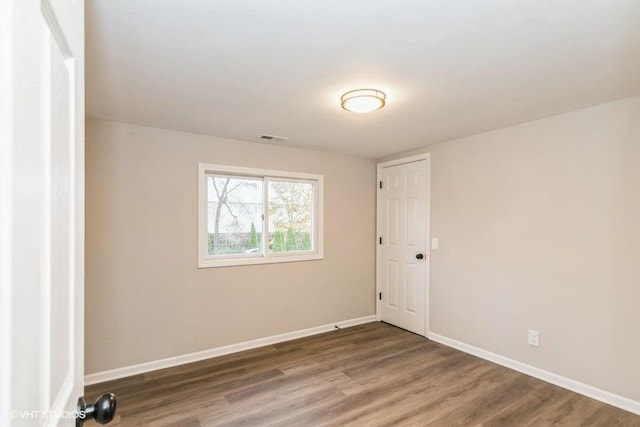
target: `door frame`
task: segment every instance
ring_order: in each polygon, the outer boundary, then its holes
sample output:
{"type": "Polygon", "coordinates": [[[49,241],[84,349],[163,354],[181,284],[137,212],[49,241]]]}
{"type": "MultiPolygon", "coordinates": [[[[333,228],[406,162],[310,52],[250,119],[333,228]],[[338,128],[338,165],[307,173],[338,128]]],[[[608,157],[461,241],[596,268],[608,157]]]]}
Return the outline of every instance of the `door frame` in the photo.
{"type": "Polygon", "coordinates": [[[383,168],[405,164],[424,160],[426,164],[425,182],[426,186],[426,223],[425,228],[426,232],[424,249],[426,256],[425,299],[425,338],[430,332],[430,276],[431,256],[430,225],[431,198],[430,183],[431,168],[430,167],[430,153],[425,153],[383,162],[377,163],[376,196],[376,289],[375,295],[376,307],[376,320],[381,321],[381,302],[378,296],[381,291],[381,246],[378,242],[382,230],[381,221],[381,201],[379,183],[381,181],[383,168]]]}

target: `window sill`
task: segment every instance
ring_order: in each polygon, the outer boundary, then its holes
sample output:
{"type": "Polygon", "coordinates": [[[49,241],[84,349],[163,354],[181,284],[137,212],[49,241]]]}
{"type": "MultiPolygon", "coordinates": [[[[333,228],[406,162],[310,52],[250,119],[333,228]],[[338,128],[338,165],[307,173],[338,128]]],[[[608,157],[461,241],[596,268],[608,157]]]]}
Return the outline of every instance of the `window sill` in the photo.
{"type": "Polygon", "coordinates": [[[229,267],[234,266],[240,266],[266,264],[282,263],[306,261],[320,260],[324,259],[323,254],[314,253],[312,254],[290,255],[275,255],[268,257],[244,258],[214,259],[199,259],[198,266],[199,269],[206,268],[229,267]]]}

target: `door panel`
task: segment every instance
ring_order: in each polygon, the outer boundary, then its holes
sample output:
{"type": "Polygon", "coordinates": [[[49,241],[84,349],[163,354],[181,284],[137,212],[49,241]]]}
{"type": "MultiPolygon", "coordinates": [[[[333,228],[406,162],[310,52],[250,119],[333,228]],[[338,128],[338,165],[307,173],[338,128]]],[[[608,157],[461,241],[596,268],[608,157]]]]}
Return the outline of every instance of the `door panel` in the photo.
{"type": "Polygon", "coordinates": [[[77,399],[83,392],[84,216],[84,19],[83,0],[0,0],[0,36],[0,84],[2,104],[0,108],[0,154],[1,160],[0,217],[8,226],[7,232],[0,233],[0,281],[2,321],[2,335],[0,405],[0,426],[74,425],[73,413],[77,399]]]}
{"type": "Polygon", "coordinates": [[[417,235],[419,227],[418,221],[419,209],[419,200],[415,198],[408,198],[406,201],[406,228],[407,232],[406,237],[406,242],[407,246],[416,247],[419,240],[419,236],[417,235]]]}
{"type": "Polygon", "coordinates": [[[390,199],[386,201],[387,211],[387,234],[386,238],[388,241],[388,245],[397,245],[399,240],[398,237],[398,207],[399,201],[395,199],[390,199]]]}
{"type": "Polygon", "coordinates": [[[387,304],[394,308],[398,307],[398,261],[388,261],[387,264],[388,271],[387,282],[387,288],[386,292],[388,296],[387,304]]]}
{"type": "Polygon", "coordinates": [[[53,411],[67,409],[65,402],[73,402],[78,390],[74,390],[74,365],[73,330],[75,311],[73,307],[74,279],[72,271],[74,263],[73,239],[75,228],[73,212],[74,186],[74,149],[75,137],[73,103],[73,89],[75,85],[73,69],[74,65],[73,54],[69,51],[68,44],[61,32],[56,32],[59,25],[53,14],[44,9],[43,47],[45,51],[43,58],[43,122],[45,129],[43,145],[44,157],[43,171],[45,183],[44,188],[46,205],[43,249],[45,257],[49,259],[45,280],[43,316],[43,335],[50,359],[45,362],[44,380],[50,383],[50,394],[44,398],[53,411]]]}
{"type": "Polygon", "coordinates": [[[381,175],[382,187],[379,191],[379,232],[383,242],[379,245],[378,276],[380,281],[379,287],[382,294],[378,307],[381,320],[422,335],[426,335],[427,311],[427,257],[416,259],[417,254],[427,254],[428,230],[428,165],[426,159],[405,163],[381,167],[380,171],[381,175]]]}
{"type": "Polygon", "coordinates": [[[406,282],[405,303],[405,308],[407,312],[414,314],[418,314],[418,298],[421,284],[419,282],[419,266],[415,263],[405,263],[405,278],[406,282]]]}

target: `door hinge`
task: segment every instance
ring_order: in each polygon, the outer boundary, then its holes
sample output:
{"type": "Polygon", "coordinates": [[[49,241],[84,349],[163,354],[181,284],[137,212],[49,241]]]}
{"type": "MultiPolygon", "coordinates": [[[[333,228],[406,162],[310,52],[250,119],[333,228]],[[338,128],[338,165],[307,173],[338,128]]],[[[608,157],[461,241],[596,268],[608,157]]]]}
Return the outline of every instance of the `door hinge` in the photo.
{"type": "Polygon", "coordinates": [[[382,300],[382,292],[379,292],[379,296],[378,294],[379,297],[379,300],[382,300]]]}
{"type": "Polygon", "coordinates": [[[379,244],[382,245],[382,237],[379,237],[379,244]]]}
{"type": "Polygon", "coordinates": [[[379,181],[379,188],[382,189],[383,187],[383,182],[381,181],[379,181]]]}

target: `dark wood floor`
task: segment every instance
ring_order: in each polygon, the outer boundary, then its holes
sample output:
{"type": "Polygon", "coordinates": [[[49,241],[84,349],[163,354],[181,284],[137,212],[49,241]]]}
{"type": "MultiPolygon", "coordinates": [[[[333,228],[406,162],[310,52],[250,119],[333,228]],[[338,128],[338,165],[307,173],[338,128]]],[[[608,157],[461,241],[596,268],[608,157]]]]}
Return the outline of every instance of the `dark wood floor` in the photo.
{"type": "Polygon", "coordinates": [[[371,323],[190,364],[87,387],[87,397],[92,400],[100,393],[113,390],[118,396],[118,414],[111,426],[251,426],[274,425],[287,426],[398,425],[441,426],[543,426],[554,425],[577,426],[640,426],[640,417],[442,345],[383,323],[371,323]]]}

